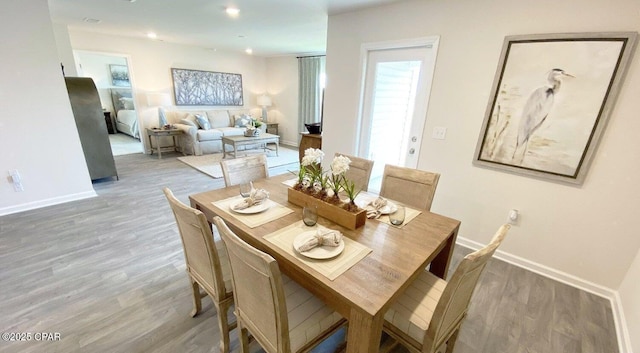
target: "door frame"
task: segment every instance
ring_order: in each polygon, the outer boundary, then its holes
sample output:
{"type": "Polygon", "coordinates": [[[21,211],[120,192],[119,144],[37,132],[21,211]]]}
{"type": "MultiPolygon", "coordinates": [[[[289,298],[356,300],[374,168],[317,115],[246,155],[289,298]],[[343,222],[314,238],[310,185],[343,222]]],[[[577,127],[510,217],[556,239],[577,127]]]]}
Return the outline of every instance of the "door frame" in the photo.
{"type": "Polygon", "coordinates": [[[134,102],[136,118],[140,135],[140,143],[142,147],[142,153],[147,154],[145,139],[148,138],[144,132],[144,130],[140,113],[140,104],[138,104],[138,97],[136,92],[134,72],[132,64],[132,59],[130,54],[92,50],[82,49],[72,49],[74,60],[74,64],[78,71],[78,53],[84,53],[89,54],[123,58],[125,59],[128,70],[132,96],[134,102]]]}
{"type": "MultiPolygon", "coordinates": [[[[429,77],[433,78],[436,63],[440,36],[429,36],[410,39],[362,43],[360,51],[360,83],[359,96],[355,142],[356,155],[360,156],[361,152],[362,134],[365,105],[366,85],[366,78],[369,61],[368,63],[369,52],[378,50],[401,49],[420,47],[429,47],[433,52],[432,58],[431,62],[425,62],[425,74],[429,77]]],[[[428,110],[431,91],[433,83],[433,79],[426,83],[424,91],[426,96],[427,102],[418,114],[424,114],[425,120],[424,129],[426,129],[426,119],[428,110]]],[[[416,161],[419,161],[421,147],[417,149],[416,161]]],[[[424,130],[419,133],[424,137],[424,130]]]]}

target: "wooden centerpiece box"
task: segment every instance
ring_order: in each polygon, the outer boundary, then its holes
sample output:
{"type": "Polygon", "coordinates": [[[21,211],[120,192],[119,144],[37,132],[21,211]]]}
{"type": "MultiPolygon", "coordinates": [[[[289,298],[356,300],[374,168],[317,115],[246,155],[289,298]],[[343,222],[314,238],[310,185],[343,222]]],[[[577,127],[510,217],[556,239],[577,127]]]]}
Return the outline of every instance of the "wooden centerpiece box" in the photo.
{"type": "Polygon", "coordinates": [[[318,215],[328,219],[348,229],[354,230],[364,225],[366,221],[366,210],[361,209],[357,212],[352,212],[344,209],[338,205],[331,204],[320,199],[303,192],[296,190],[292,188],[288,188],[288,201],[301,207],[312,205],[316,205],[318,215]]]}

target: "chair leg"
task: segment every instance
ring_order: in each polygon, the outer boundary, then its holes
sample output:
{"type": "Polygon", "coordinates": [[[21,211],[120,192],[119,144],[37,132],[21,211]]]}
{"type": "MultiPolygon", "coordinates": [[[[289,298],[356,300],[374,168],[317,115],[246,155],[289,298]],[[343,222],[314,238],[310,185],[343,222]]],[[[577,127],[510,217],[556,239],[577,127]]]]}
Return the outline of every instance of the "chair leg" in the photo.
{"type": "Polygon", "coordinates": [[[444,353],[453,353],[454,347],[456,342],[460,327],[459,326],[449,338],[447,341],[446,346],[446,352],[444,353]]]}
{"type": "Polygon", "coordinates": [[[193,309],[190,316],[195,317],[201,310],[201,302],[200,287],[198,283],[190,277],[192,293],[193,295],[193,309]]]}
{"type": "Polygon", "coordinates": [[[229,353],[230,343],[229,331],[230,331],[227,314],[230,307],[230,301],[220,303],[216,303],[218,322],[220,330],[221,335],[220,340],[220,353],[229,353]]]}
{"type": "Polygon", "coordinates": [[[249,347],[248,330],[239,326],[239,336],[241,347],[242,353],[249,353],[249,347]]]}

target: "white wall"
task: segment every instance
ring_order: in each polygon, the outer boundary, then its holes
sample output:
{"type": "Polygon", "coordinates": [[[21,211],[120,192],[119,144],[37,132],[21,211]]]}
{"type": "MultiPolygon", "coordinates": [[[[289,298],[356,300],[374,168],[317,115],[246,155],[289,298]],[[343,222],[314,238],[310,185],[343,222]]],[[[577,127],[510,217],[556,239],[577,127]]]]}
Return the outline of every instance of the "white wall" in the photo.
{"type": "Polygon", "coordinates": [[[474,167],[472,161],[505,35],[518,34],[640,30],[640,4],[637,0],[585,1],[572,0],[561,2],[546,0],[532,2],[455,0],[446,2],[428,1],[405,2],[369,10],[329,17],[325,129],[323,145],[327,156],[337,151],[354,154],[361,77],[360,50],[362,43],[396,40],[438,35],[440,42],[419,168],[442,173],[432,211],[462,220],[460,236],[485,245],[499,225],[506,221],[508,210],[515,208],[521,211],[521,223],[513,229],[502,249],[510,254],[593,285],[592,288],[617,289],[640,246],[639,228],[640,188],[637,179],[640,169],[636,155],[640,148],[638,113],[640,105],[637,94],[640,90],[640,56],[635,56],[606,130],[585,182],[580,188],[474,167]],[[430,133],[435,126],[448,127],[446,140],[433,140],[430,133]]]}
{"type": "MultiPolygon", "coordinates": [[[[217,51],[191,46],[181,45],[149,40],[99,34],[70,29],[69,33],[73,49],[106,53],[126,55],[130,58],[130,74],[135,102],[141,123],[141,133],[146,127],[157,126],[157,109],[148,107],[146,92],[157,92],[168,93],[173,97],[173,86],[170,68],[179,68],[232,73],[238,73],[242,75],[244,94],[244,109],[255,109],[259,115],[259,108],[256,104],[256,96],[266,91],[266,59],[239,53],[217,51]]],[[[145,134],[141,134],[148,149],[148,140],[145,134]]],[[[226,108],[235,109],[239,107],[214,107],[222,109],[226,108]]],[[[185,109],[195,109],[198,107],[185,107],[185,109]]]]}
{"type": "Polygon", "coordinates": [[[54,35],[58,51],[58,55],[60,63],[65,66],[64,67],[65,76],[69,77],[73,77],[78,76],[76,69],[72,50],[68,32],[67,26],[62,24],[53,24],[54,35]]]}
{"type": "Polygon", "coordinates": [[[614,313],[622,352],[630,352],[625,340],[633,339],[638,347],[638,260],[640,219],[637,215],[640,204],[639,164],[636,155],[640,148],[638,112],[640,105],[637,94],[640,90],[640,56],[636,53],[583,186],[570,186],[479,168],[471,165],[505,36],[519,34],[622,31],[640,31],[640,4],[637,0],[589,1],[572,0],[560,2],[548,0],[529,2],[502,0],[456,0],[447,2],[427,1],[411,1],[358,12],[329,17],[328,28],[326,104],[323,139],[325,154],[332,155],[337,151],[354,154],[361,83],[360,52],[363,43],[408,39],[437,35],[441,37],[419,163],[419,169],[441,172],[441,177],[432,208],[435,212],[461,220],[460,240],[485,245],[499,225],[506,221],[508,210],[515,208],[521,210],[521,219],[502,246],[503,257],[613,299],[619,287],[623,298],[625,324],[614,305],[614,313]],[[435,126],[448,127],[446,140],[433,140],[430,134],[435,126]],[[626,324],[629,328],[629,338],[622,335],[626,324]]]}
{"type": "Polygon", "coordinates": [[[2,46],[2,64],[0,68],[0,160],[0,175],[0,215],[77,199],[95,196],[86,165],[63,77],[46,0],[14,1],[3,3],[0,15],[0,42],[2,46]],[[8,170],[16,169],[21,173],[24,187],[24,192],[15,192],[8,178],[8,170]]]}
{"type": "Polygon", "coordinates": [[[640,352],[640,266],[640,250],[638,252],[622,283],[619,290],[619,294],[622,304],[627,325],[627,329],[630,334],[629,337],[630,338],[632,351],[636,352],[640,352]]]}
{"type": "Polygon", "coordinates": [[[267,58],[267,91],[272,96],[273,106],[268,109],[269,122],[275,122],[279,123],[279,133],[281,137],[281,143],[291,145],[297,146],[299,141],[298,118],[298,62],[296,57],[287,57],[267,58]]]}

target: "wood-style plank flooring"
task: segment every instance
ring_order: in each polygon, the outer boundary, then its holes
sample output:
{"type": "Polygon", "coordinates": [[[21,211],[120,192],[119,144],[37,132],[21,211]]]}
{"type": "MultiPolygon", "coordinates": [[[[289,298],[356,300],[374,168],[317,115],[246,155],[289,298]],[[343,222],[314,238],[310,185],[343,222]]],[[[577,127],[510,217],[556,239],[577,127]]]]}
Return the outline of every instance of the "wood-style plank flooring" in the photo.
{"type": "MultiPolygon", "coordinates": [[[[179,154],[164,154],[161,161],[155,156],[135,154],[115,157],[120,181],[110,180],[93,183],[98,197],[0,217],[0,327],[2,332],[60,333],[60,340],[52,342],[0,342],[0,352],[218,352],[219,335],[214,306],[205,298],[203,314],[190,318],[191,300],[180,239],[172,214],[161,190],[166,185],[186,204],[190,194],[224,186],[223,179],[213,179],[178,161],[179,154]]],[[[550,352],[614,353],[618,351],[611,307],[609,301],[503,262],[493,259],[482,276],[455,349],[456,353],[485,352],[491,353],[550,352]]],[[[453,266],[470,250],[457,246],[453,266]]],[[[296,165],[271,168],[271,175],[285,173],[296,165]]],[[[234,332],[232,336],[232,351],[239,352],[239,345],[234,332]]],[[[405,353],[405,349],[397,348],[394,353],[405,353]]]]}

